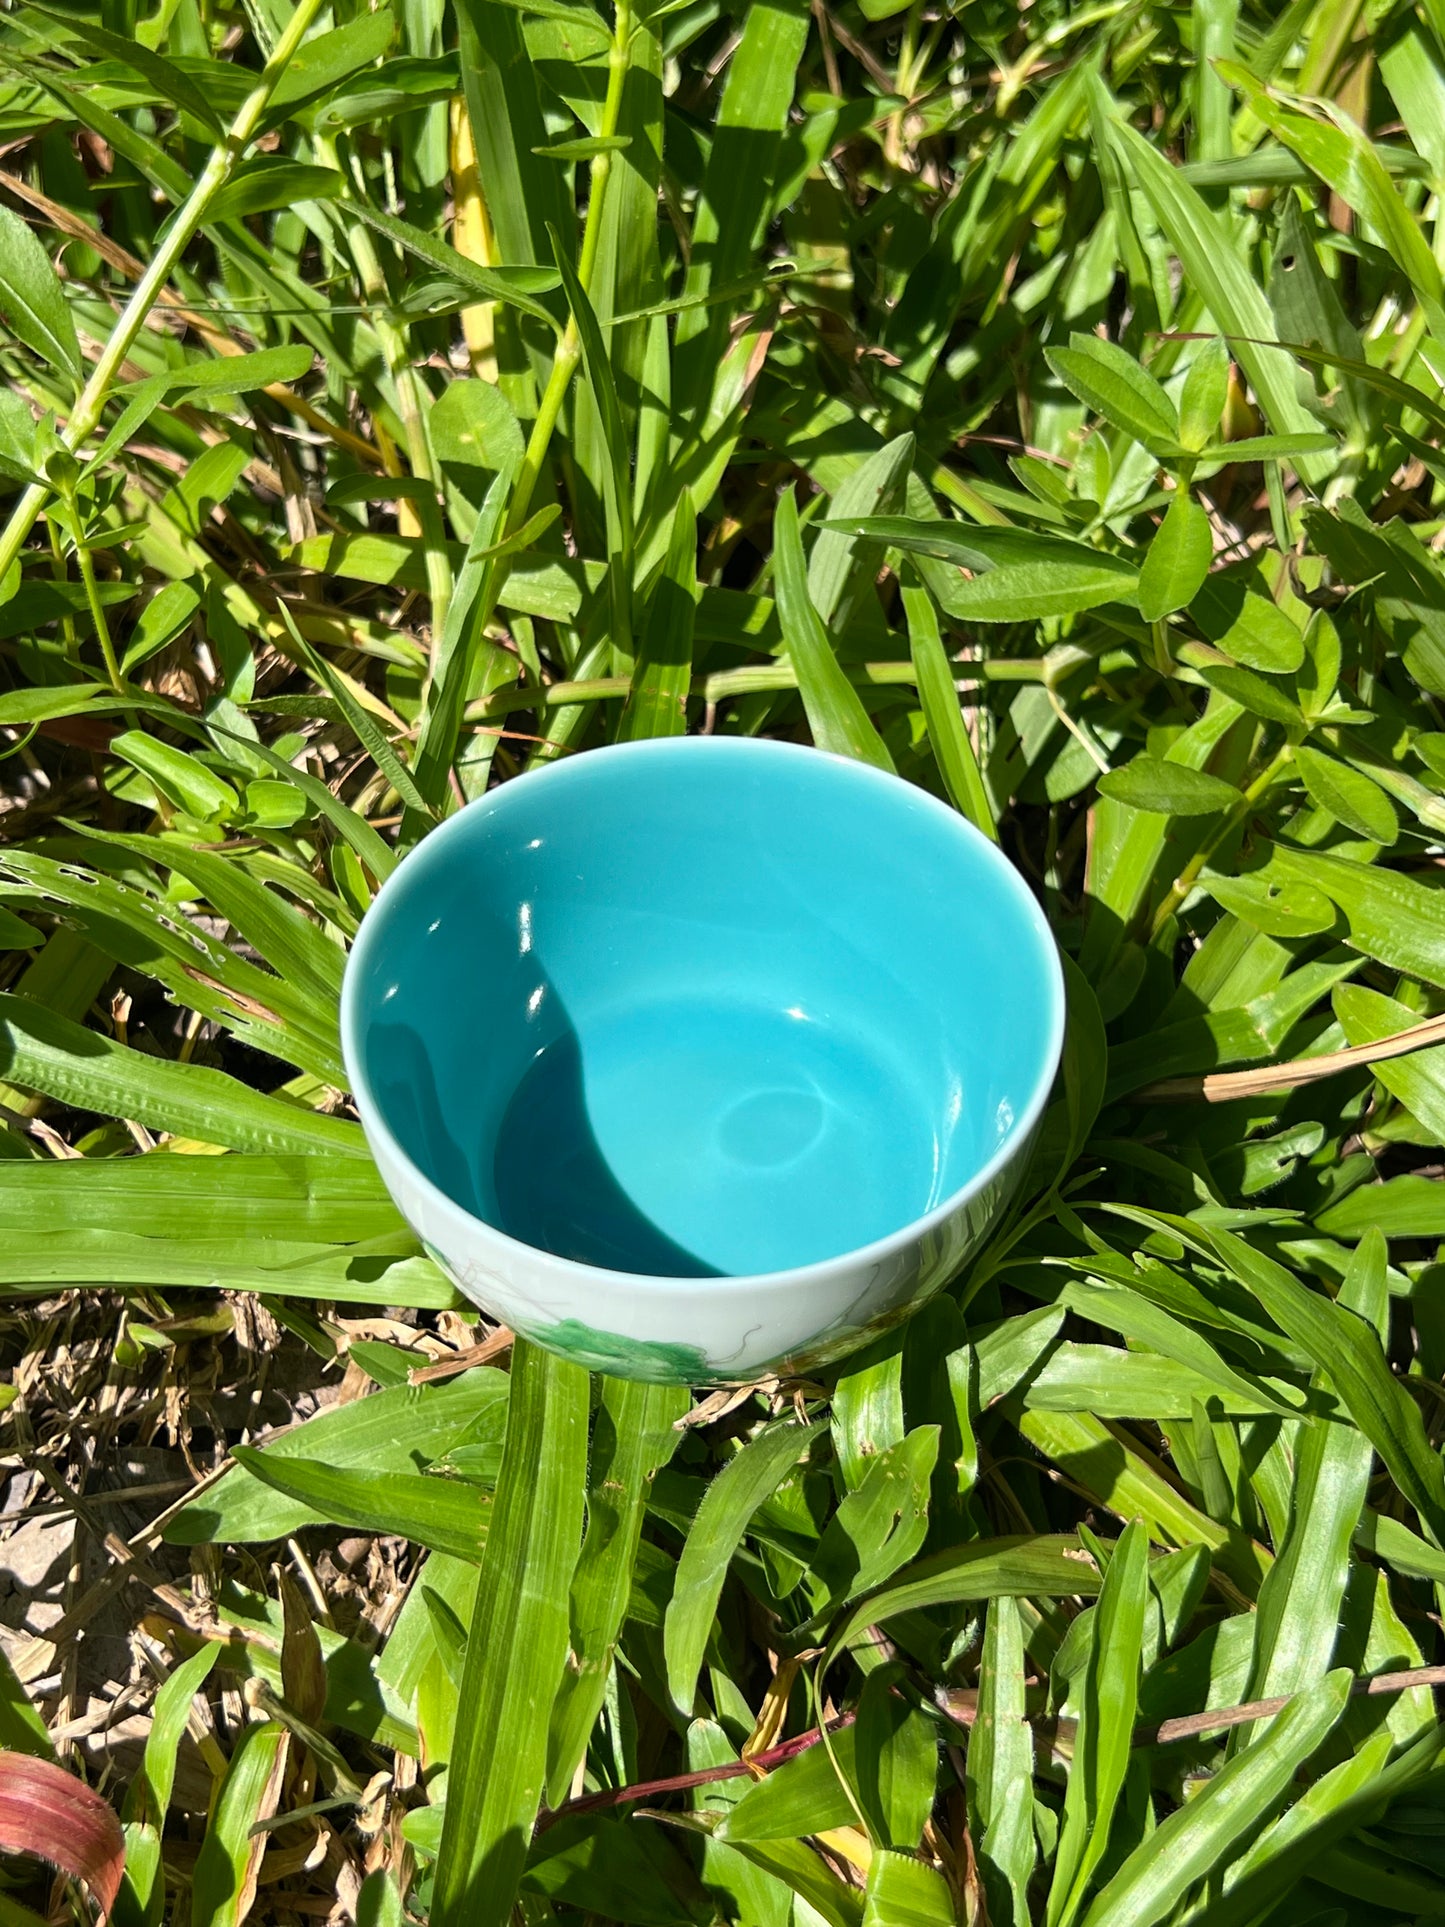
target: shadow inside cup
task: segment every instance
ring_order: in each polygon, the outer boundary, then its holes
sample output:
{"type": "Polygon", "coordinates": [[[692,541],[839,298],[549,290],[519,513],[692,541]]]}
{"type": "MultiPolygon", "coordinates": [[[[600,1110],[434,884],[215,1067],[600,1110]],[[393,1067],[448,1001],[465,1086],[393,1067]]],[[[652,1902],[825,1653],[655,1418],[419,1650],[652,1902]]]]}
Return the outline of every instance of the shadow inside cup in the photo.
{"type": "Polygon", "coordinates": [[[432,1049],[411,1024],[382,1016],[368,1028],[368,1054],[381,1071],[375,1087],[391,1129],[414,1162],[439,1188],[469,1212],[521,1242],[575,1262],[649,1276],[720,1277],[720,1270],[675,1241],[643,1212],[618,1180],[595,1134],[587,1103],[581,1042],[552,984],[543,978],[533,1002],[547,1011],[546,1038],[513,1082],[510,1094],[471,1087],[444,1102],[432,1049]]]}

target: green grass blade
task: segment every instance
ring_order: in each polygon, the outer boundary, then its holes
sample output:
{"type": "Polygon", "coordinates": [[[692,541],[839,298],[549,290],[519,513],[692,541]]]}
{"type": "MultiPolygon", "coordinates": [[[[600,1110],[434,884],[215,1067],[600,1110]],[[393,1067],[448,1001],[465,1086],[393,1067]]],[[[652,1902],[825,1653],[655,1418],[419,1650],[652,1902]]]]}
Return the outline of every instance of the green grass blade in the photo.
{"type": "Polygon", "coordinates": [[[1011,1597],[998,1597],[988,1609],[980,1668],[978,1708],[967,1751],[967,1790],[982,1881],[993,1927],[1030,1927],[1028,1891],[1036,1856],[1033,1823],[1033,1739],[1027,1723],[1022,1627],[1018,1605],[1011,1597]]]}
{"type": "Polygon", "coordinates": [[[1104,1858],[1128,1767],[1137,1708],[1140,1666],[1149,1593],[1147,1535],[1137,1519],[1126,1527],[1114,1549],[1091,1620],[1090,1650],[1083,1684],[1080,1714],[1046,1916],[1046,1927],[1058,1927],[1077,1918],[1096,1867],[1104,1858]]]}
{"type": "Polygon", "coordinates": [[[911,652],[929,740],[950,797],[962,815],[997,844],[998,832],[992,804],[982,777],[971,736],[963,717],[951,667],[946,654],[932,597],[925,588],[904,583],[902,592],[911,652]]]}
{"type": "Polygon", "coordinates": [[[179,1747],[195,1698],[207,1680],[220,1653],[219,1644],[207,1643],[173,1669],[157,1693],[150,1732],[147,1736],[141,1770],[127,1789],[123,1811],[127,1822],[146,1822],[163,1832],[171,1800],[179,1747]]]}
{"type": "Polygon", "coordinates": [[[668,1460],[680,1439],[675,1423],[688,1409],[686,1389],[605,1378],[594,1444],[587,1530],[571,1589],[571,1660],[552,1710],[549,1745],[548,1802],[555,1808],[566,1796],[605,1698],[615,1647],[631,1595],[638,1544],[653,1476],[668,1460]]]}
{"type": "MultiPolygon", "coordinates": [[[[1313,432],[1316,425],[1297,399],[1294,372],[1288,355],[1280,349],[1257,345],[1275,340],[1273,321],[1266,299],[1239,256],[1235,238],[1223,221],[1146,140],[1122,120],[1108,120],[1108,137],[1126,170],[1142,192],[1179,257],[1188,278],[1220,329],[1237,338],[1236,352],[1257,391],[1272,428],[1282,434],[1313,432]]],[[[1323,479],[1332,464],[1323,456],[1298,457],[1299,473],[1311,483],[1323,479]]]]}
{"type": "Polygon", "coordinates": [[[242,1731],[210,1815],[196,1860],[191,1899],[191,1927],[239,1927],[251,1911],[268,1834],[254,1831],[257,1822],[272,1815],[279,1801],[288,1748],[286,1728],[272,1722],[249,1724],[242,1731]]]}
{"type": "MultiPolygon", "coordinates": [[[[818,534],[808,561],[808,594],[823,623],[845,629],[853,601],[860,595],[870,595],[883,557],[883,545],[829,526],[818,534]]],[[[902,509],[912,468],[915,442],[911,433],[897,437],[863,462],[837,489],[830,504],[830,521],[891,515],[902,509]]]]}
{"type": "Polygon", "coordinates": [[[842,672],[823,623],[810,599],[794,489],[788,488],[779,500],[775,520],[777,587],[779,615],[815,742],[819,748],[856,758],[892,772],[894,764],[854,687],[842,672]]]}
{"type": "Polygon", "coordinates": [[[1269,1819],[1285,1799],[1297,1770],[1314,1754],[1338,1722],[1347,1704],[1351,1675],[1340,1669],[1294,1698],[1275,1721],[1265,1739],[1222,1769],[1185,1805],[1179,1808],[1129,1857],[1089,1910],[1083,1927],[1152,1927],[1165,1918],[1198,1880],[1223,1872],[1239,1840],[1269,1819]]]}
{"type": "Polygon", "coordinates": [[[232,1455],[241,1468],[334,1525],[360,1531],[405,1537],[432,1550],[479,1562],[486,1541],[490,1504],[486,1496],[468,1483],[409,1473],[383,1473],[351,1466],[334,1466],[310,1458],[272,1458],[264,1451],[236,1445],[232,1455]]]}
{"type": "Polygon", "coordinates": [[[430,1927],[504,1927],[510,1915],[546,1776],[549,1715],[560,1686],[568,1643],[568,1594],[581,1543],[587,1448],[588,1377],[580,1368],[519,1340],[513,1354],[511,1399],[504,1451],[468,1642],[440,1849],[434,1879],[430,1927]]]}
{"type": "MultiPolygon", "coordinates": [[[[441,1386],[395,1386],[316,1415],[268,1444],[258,1456],[268,1474],[291,1460],[311,1460],[343,1472],[414,1473],[418,1464],[429,1465],[471,1438],[500,1437],[505,1421],[508,1381],[504,1373],[482,1368],[441,1386]]],[[[264,1471],[238,1462],[216,1485],[185,1507],[166,1530],[168,1544],[255,1543],[284,1538],[299,1528],[325,1519],[325,1509],[284,1488],[264,1471]]]]}
{"type": "Polygon", "coordinates": [[[941,1873],[907,1853],[882,1850],[874,1854],[867,1876],[862,1927],[954,1927],[956,1917],[951,1893],[941,1873]]]}
{"type": "Polygon", "coordinates": [[[1227,1267],[1254,1295],[1283,1332],[1308,1352],[1331,1380],[1355,1422],[1385,1463],[1400,1489],[1434,1537],[1445,1535],[1445,1471],[1427,1436],[1419,1407],[1392,1373],[1376,1332],[1352,1311],[1305,1286],[1289,1272],[1228,1231],[1212,1231],[1207,1235],[1227,1267]]]}
{"type": "Polygon", "coordinates": [[[1205,1901],[1185,1915],[1180,1927],[1250,1927],[1318,1870],[1323,1856],[1348,1837],[1375,1824],[1391,1802],[1438,1770],[1445,1744],[1445,1729],[1433,1727],[1391,1762],[1391,1735],[1380,1732],[1304,1790],[1298,1801],[1267,1828],[1225,1877],[1223,1896],[1205,1901]]]}
{"type": "Polygon", "coordinates": [[[696,568],[697,521],[690,496],[684,489],[675,512],[668,551],[647,607],[627,701],[618,727],[618,741],[681,735],[686,732],[686,708],[691,679],[693,638],[698,592],[696,568]]]}
{"type": "Polygon", "coordinates": [[[368,1155],[359,1126],[259,1093],[228,1074],[204,1065],[176,1063],[141,1053],[13,995],[0,996],[0,1077],[68,1104],[235,1149],[267,1153],[324,1152],[362,1158],[368,1155]]]}
{"type": "Polygon", "coordinates": [[[664,1625],[664,1650],[668,1689],[673,1705],[686,1718],[692,1717],[698,1676],[727,1570],[754,1513],[808,1449],[819,1428],[786,1420],[768,1427],[749,1442],[724,1469],[706,1492],[679,1562],[677,1581],[664,1625]]]}

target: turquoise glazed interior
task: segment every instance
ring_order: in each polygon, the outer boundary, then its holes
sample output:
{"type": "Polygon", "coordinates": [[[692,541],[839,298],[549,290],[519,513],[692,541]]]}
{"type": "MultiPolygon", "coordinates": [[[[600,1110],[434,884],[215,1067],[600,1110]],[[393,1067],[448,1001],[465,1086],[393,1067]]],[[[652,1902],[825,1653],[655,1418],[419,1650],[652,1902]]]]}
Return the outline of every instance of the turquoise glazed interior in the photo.
{"type": "Polygon", "coordinates": [[[358,1098],[371,1135],[465,1213],[517,1244],[632,1277],[699,1279],[785,1273],[867,1248],[938,1211],[1001,1164],[1037,1123],[1058,1056],[1062,1000],[1057,956],[1028,889],[996,850],[937,799],[861,765],[792,746],[728,737],[651,743],[584,754],[497,789],[429,837],[399,871],[367,918],[347,979],[344,1033],[358,1098]]]}

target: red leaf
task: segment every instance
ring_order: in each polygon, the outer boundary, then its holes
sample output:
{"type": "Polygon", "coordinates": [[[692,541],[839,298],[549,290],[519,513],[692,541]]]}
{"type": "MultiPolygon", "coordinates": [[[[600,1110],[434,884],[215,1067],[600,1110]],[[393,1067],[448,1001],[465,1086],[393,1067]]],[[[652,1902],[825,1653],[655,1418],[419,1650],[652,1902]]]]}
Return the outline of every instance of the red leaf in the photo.
{"type": "Polygon", "coordinates": [[[122,1829],[110,1806],[77,1777],[44,1760],[14,1752],[0,1751],[0,1851],[26,1854],[42,1858],[71,1877],[84,1881],[106,1917],[111,1912],[121,1883],[125,1851],[122,1829]]]}

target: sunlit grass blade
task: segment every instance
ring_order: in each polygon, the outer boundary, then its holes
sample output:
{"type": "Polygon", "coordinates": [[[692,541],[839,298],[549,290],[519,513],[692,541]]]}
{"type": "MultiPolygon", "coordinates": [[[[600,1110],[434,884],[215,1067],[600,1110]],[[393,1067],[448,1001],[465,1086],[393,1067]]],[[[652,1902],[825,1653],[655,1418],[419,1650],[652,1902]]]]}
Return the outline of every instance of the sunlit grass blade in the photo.
{"type": "Polygon", "coordinates": [[[509,1917],[546,1776],[549,1716],[561,1683],[568,1642],[568,1594],[581,1543],[587,1448],[588,1378],[580,1368],[519,1340],[514,1351],[507,1433],[468,1643],[442,1836],[434,1880],[430,1927],[502,1927],[509,1917]]]}
{"type": "Polygon", "coordinates": [[[614,1649],[631,1595],[638,1544],[653,1475],[670,1457],[680,1439],[675,1425],[689,1403],[685,1389],[609,1379],[602,1381],[602,1402],[594,1444],[587,1531],[571,1588],[571,1659],[552,1710],[548,1775],[548,1801],[554,1808],[564,1799],[606,1695],[614,1649]]]}

